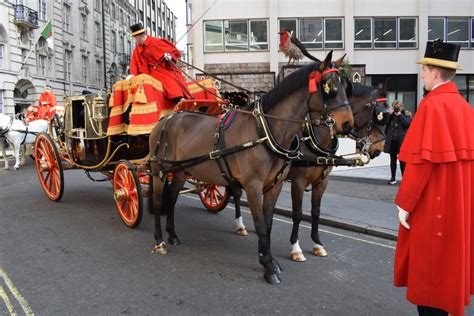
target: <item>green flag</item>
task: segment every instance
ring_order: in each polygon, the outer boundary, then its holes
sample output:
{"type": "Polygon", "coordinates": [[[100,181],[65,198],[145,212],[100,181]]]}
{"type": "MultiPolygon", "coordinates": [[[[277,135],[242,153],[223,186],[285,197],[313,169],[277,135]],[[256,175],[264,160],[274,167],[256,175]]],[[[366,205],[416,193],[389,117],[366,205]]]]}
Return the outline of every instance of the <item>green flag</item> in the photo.
{"type": "Polygon", "coordinates": [[[47,42],[48,46],[50,49],[54,49],[54,44],[52,36],[53,35],[52,30],[52,25],[51,21],[52,20],[48,21],[43,30],[41,34],[41,38],[42,36],[47,42]]]}

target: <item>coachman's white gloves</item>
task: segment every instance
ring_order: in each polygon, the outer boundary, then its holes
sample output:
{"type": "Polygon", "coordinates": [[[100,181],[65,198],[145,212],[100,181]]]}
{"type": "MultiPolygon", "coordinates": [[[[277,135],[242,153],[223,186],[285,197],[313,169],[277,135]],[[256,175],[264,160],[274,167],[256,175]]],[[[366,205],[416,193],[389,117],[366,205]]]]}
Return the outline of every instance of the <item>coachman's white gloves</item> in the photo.
{"type": "Polygon", "coordinates": [[[168,61],[172,61],[172,57],[169,53],[165,53],[164,55],[164,59],[168,61]]]}
{"type": "Polygon", "coordinates": [[[398,215],[399,219],[401,225],[407,229],[410,229],[410,225],[408,224],[407,220],[409,216],[409,212],[406,211],[397,205],[397,207],[399,211],[398,215]]]}
{"type": "Polygon", "coordinates": [[[135,76],[131,74],[129,75],[124,79],[128,80],[132,78],[133,77],[135,76]]]}

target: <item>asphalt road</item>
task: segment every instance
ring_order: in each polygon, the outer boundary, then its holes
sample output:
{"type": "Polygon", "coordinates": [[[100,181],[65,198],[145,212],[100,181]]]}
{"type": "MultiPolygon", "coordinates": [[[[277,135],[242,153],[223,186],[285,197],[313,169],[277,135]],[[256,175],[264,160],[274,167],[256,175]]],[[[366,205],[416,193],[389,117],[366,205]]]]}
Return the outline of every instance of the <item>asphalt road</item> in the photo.
{"type": "Polygon", "coordinates": [[[146,213],[141,225],[135,231],[124,226],[116,211],[110,183],[95,183],[88,180],[82,171],[65,171],[65,193],[61,202],[55,203],[48,200],[39,185],[31,160],[24,168],[17,172],[0,169],[0,315],[30,312],[40,315],[115,314],[149,315],[164,314],[280,314],[353,315],[406,315],[415,313],[415,308],[404,300],[405,290],[392,287],[394,242],[322,226],[322,238],[330,255],[325,258],[314,257],[310,252],[312,244],[307,223],[301,229],[301,245],[308,260],[304,263],[295,263],[289,260],[290,249],[289,238],[291,227],[287,218],[275,217],[272,239],[272,252],[283,267],[282,284],[272,287],[263,280],[263,269],[257,261],[257,240],[248,210],[244,208],[244,219],[249,227],[249,237],[234,236],[233,210],[226,209],[218,214],[206,212],[194,195],[185,195],[179,199],[176,212],[177,233],[182,242],[181,246],[170,246],[167,256],[150,253],[154,245],[152,216],[146,213]]]}

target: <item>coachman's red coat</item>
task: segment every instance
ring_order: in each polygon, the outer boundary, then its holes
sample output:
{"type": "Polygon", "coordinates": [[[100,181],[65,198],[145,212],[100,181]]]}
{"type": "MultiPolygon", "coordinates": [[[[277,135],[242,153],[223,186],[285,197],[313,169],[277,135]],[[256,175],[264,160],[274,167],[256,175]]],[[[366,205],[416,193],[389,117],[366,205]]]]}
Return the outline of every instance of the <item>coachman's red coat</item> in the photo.
{"type": "Polygon", "coordinates": [[[160,81],[164,87],[165,95],[168,99],[173,99],[179,97],[191,98],[191,97],[185,80],[179,69],[164,59],[164,54],[169,53],[175,61],[181,57],[181,54],[172,42],[165,39],[160,39],[149,36],[148,35],[144,43],[144,44],[136,46],[133,51],[130,66],[130,74],[136,75],[141,74],[147,74],[160,81]]]}
{"type": "Polygon", "coordinates": [[[453,82],[441,85],[432,91],[423,99],[408,131],[398,158],[407,163],[403,179],[395,203],[410,213],[409,222],[412,227],[409,231],[400,225],[395,260],[395,286],[407,286],[407,299],[414,304],[439,308],[455,315],[464,315],[464,307],[470,303],[470,295],[474,294],[474,130],[474,110],[461,96],[453,82]]]}

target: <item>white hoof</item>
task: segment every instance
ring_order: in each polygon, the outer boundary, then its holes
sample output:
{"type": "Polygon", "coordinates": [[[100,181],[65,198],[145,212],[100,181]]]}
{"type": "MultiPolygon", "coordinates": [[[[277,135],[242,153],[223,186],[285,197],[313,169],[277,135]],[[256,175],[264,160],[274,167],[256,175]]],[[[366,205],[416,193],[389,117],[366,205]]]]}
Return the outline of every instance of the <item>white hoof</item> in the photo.
{"type": "Polygon", "coordinates": [[[9,170],[10,168],[7,164],[4,168],[4,170],[9,170]]]}
{"type": "Polygon", "coordinates": [[[306,261],[306,257],[304,256],[302,252],[294,252],[296,253],[292,253],[290,254],[291,260],[292,260],[296,262],[304,262],[306,261]]]}
{"type": "Polygon", "coordinates": [[[242,228],[237,228],[236,233],[237,235],[242,236],[248,236],[248,232],[247,232],[246,228],[244,228],[240,227],[242,228]]]}
{"type": "Polygon", "coordinates": [[[165,242],[163,242],[158,245],[155,245],[154,250],[153,248],[152,253],[160,254],[162,255],[166,255],[167,253],[167,246],[165,242]]]}
{"type": "Polygon", "coordinates": [[[14,170],[19,170],[19,168],[20,167],[16,166],[15,165],[14,170]]]}
{"type": "Polygon", "coordinates": [[[328,254],[323,246],[319,245],[315,245],[313,248],[313,254],[316,256],[322,257],[326,257],[328,254]]]}

